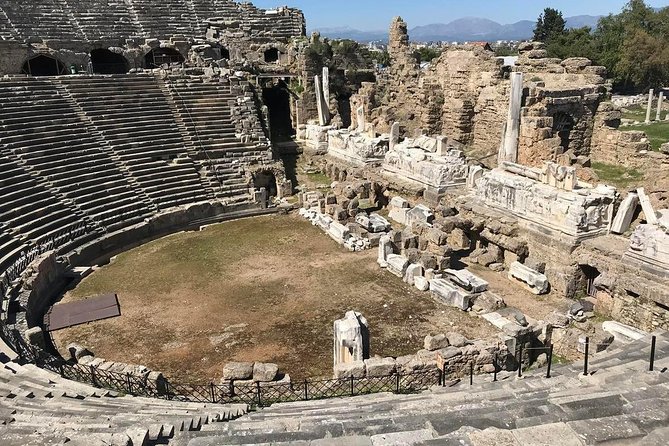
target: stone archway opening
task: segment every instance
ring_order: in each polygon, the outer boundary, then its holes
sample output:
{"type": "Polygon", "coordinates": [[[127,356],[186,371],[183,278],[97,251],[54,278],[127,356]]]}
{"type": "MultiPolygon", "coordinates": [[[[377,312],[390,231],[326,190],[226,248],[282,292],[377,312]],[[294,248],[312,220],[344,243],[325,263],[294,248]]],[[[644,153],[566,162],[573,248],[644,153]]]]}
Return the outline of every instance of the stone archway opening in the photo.
{"type": "Polygon", "coordinates": [[[41,54],[43,55],[38,55],[27,60],[22,67],[22,73],[32,76],[55,76],[67,74],[67,69],[63,62],[52,56],[41,54]]]}
{"type": "Polygon", "coordinates": [[[279,61],[280,54],[278,49],[276,48],[270,48],[265,51],[264,52],[264,61],[267,63],[274,63],[279,61]]]}
{"type": "Polygon", "coordinates": [[[267,198],[270,199],[278,196],[278,190],[277,179],[274,173],[270,170],[263,170],[253,173],[253,184],[255,189],[258,190],[264,189],[267,194],[267,198]]]}
{"type": "Polygon", "coordinates": [[[146,68],[158,68],[164,65],[179,64],[183,64],[185,61],[184,56],[176,50],[171,48],[156,48],[145,55],[145,64],[146,68]]]}
{"type": "Polygon", "coordinates": [[[553,129],[554,135],[560,137],[560,145],[562,149],[562,154],[568,151],[570,147],[572,130],[573,132],[575,125],[575,120],[570,114],[563,112],[559,112],[553,116],[553,129]]]}
{"type": "Polygon", "coordinates": [[[293,136],[297,133],[293,125],[291,110],[291,95],[288,86],[284,80],[280,79],[267,84],[263,89],[262,94],[264,104],[267,106],[269,114],[270,135],[272,142],[284,142],[291,141],[293,136]]]}
{"type": "Polygon", "coordinates": [[[221,59],[231,60],[231,54],[229,49],[225,47],[221,47],[220,49],[221,53],[221,59]]]}
{"type": "Polygon", "coordinates": [[[583,285],[582,290],[586,296],[593,297],[597,297],[597,289],[595,285],[595,280],[601,275],[600,271],[596,268],[592,266],[588,265],[580,265],[580,271],[582,275],[583,281],[583,285]]]}
{"type": "Polygon", "coordinates": [[[129,70],[129,61],[123,56],[106,49],[96,49],[91,51],[91,61],[93,73],[98,74],[126,74],[129,70]]]}

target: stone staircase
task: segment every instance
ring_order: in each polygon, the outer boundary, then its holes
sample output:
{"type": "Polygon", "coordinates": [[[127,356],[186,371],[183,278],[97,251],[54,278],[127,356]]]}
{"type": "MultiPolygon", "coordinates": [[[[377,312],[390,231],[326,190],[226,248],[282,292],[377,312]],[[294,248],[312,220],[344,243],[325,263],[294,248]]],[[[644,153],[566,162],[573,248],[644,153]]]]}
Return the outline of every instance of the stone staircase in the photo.
{"type": "Polygon", "coordinates": [[[30,364],[21,364],[9,359],[5,352],[12,354],[0,340],[0,443],[4,446],[15,446],[57,444],[86,445],[142,445],[173,444],[195,432],[214,424],[223,424],[247,412],[248,408],[244,405],[212,405],[122,396],[115,392],[102,390],[83,384],[63,379],[59,376],[30,364]]]}
{"type": "Polygon", "coordinates": [[[649,338],[591,357],[589,376],[583,376],[582,364],[554,367],[552,378],[546,379],[541,369],[520,379],[513,374],[499,375],[499,382],[492,382],[491,376],[475,376],[473,387],[467,382],[444,388],[438,387],[418,395],[401,395],[381,394],[342,399],[279,404],[225,424],[213,424],[183,437],[177,444],[196,446],[236,444],[388,445],[392,444],[455,445],[582,445],[609,442],[613,444],[663,445],[669,443],[669,371],[669,334],[658,333],[656,372],[648,372],[649,338]]]}

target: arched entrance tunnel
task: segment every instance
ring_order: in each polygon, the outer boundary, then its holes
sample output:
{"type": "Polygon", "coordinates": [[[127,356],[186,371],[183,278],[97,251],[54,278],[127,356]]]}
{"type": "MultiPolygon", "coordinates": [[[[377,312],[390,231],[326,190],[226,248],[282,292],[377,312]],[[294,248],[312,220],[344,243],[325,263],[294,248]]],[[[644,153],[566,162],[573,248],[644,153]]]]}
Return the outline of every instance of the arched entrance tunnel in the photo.
{"type": "Polygon", "coordinates": [[[145,55],[145,64],[146,68],[158,68],[163,65],[169,65],[175,63],[183,63],[185,60],[182,54],[176,50],[171,48],[156,48],[145,55]]]}
{"type": "Polygon", "coordinates": [[[272,171],[266,170],[262,170],[254,173],[253,177],[254,187],[257,191],[264,187],[267,192],[267,198],[278,197],[278,190],[276,177],[272,171]]]}
{"type": "Polygon", "coordinates": [[[283,79],[276,79],[269,82],[263,87],[262,94],[264,104],[267,106],[269,114],[270,135],[272,142],[284,142],[291,141],[296,132],[293,124],[291,112],[291,94],[288,86],[283,79]]]}
{"type": "Polygon", "coordinates": [[[34,76],[54,76],[67,74],[67,70],[64,64],[59,60],[51,56],[45,55],[39,55],[29,59],[23,64],[22,73],[34,76]]]}
{"type": "Polygon", "coordinates": [[[113,52],[107,49],[96,49],[91,51],[91,61],[93,73],[100,74],[124,74],[128,72],[129,68],[129,64],[127,60],[124,56],[113,52]]]}

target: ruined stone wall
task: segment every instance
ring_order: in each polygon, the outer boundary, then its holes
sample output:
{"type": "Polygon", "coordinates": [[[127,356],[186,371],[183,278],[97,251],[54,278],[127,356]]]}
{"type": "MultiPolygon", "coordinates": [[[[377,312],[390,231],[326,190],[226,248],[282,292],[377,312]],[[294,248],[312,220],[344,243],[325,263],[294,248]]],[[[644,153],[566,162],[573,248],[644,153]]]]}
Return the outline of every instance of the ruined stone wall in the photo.
{"type": "Polygon", "coordinates": [[[610,236],[605,238],[589,241],[585,243],[574,252],[573,260],[578,270],[578,265],[587,265],[597,269],[602,274],[595,282],[595,286],[598,290],[598,304],[596,308],[597,312],[624,323],[649,331],[659,329],[669,329],[669,288],[665,280],[644,269],[642,264],[622,258],[622,254],[627,248],[630,242],[626,238],[610,236]]]}

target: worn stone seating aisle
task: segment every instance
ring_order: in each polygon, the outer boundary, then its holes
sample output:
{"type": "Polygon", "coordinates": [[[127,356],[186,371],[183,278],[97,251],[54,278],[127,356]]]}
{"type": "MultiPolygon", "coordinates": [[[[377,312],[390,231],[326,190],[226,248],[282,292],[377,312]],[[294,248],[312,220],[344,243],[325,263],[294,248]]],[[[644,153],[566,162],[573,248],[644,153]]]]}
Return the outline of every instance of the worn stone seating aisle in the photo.
{"type": "Polygon", "coordinates": [[[153,211],[149,202],[141,199],[121,172],[118,164],[102,149],[103,141],[88,131],[85,124],[50,80],[22,79],[18,78],[10,81],[0,81],[0,120],[5,148],[19,157],[30,169],[48,182],[52,190],[66,200],[72,200],[76,206],[107,230],[113,231],[140,221],[153,211]]]}
{"type": "MultiPolygon", "coordinates": [[[[168,444],[175,436],[200,429],[208,425],[228,421],[246,413],[248,408],[244,405],[212,405],[122,396],[114,392],[102,390],[83,384],[63,379],[59,376],[30,364],[19,364],[0,353],[0,406],[0,444],[7,446],[57,444],[67,443],[72,445],[91,446],[107,444],[136,446],[141,445],[168,444]]],[[[0,352],[7,351],[3,343],[0,347],[0,352]]]]}
{"type": "MultiPolygon", "coordinates": [[[[17,163],[4,156],[0,156],[0,195],[3,199],[0,203],[0,223],[5,224],[9,231],[22,241],[37,244],[49,242],[53,238],[69,232],[78,233],[83,224],[87,222],[86,216],[73,206],[60,201],[54,194],[41,184],[24,168],[17,163]]],[[[83,243],[95,236],[95,232],[89,226],[85,232],[75,236],[71,243],[83,243]]],[[[64,244],[61,249],[66,249],[64,244]]]]}
{"type": "Polygon", "coordinates": [[[140,22],[146,34],[153,37],[172,36],[196,36],[194,26],[196,19],[193,13],[192,5],[188,1],[172,0],[165,0],[161,1],[151,0],[132,0],[132,4],[140,22]]]}
{"type": "MultiPolygon", "coordinates": [[[[669,372],[648,372],[649,338],[590,358],[592,375],[582,376],[582,364],[554,367],[552,379],[543,378],[544,370],[540,369],[522,379],[517,379],[514,374],[499,375],[500,382],[492,382],[491,376],[476,376],[472,387],[468,381],[452,387],[436,388],[418,395],[401,395],[381,394],[341,399],[279,404],[225,424],[206,426],[200,431],[185,435],[175,444],[191,446],[209,446],[227,444],[245,444],[380,445],[384,444],[485,445],[497,444],[532,445],[539,439],[545,444],[578,445],[606,442],[659,446],[669,442],[669,406],[665,403],[669,393],[669,372]]],[[[669,366],[669,334],[659,332],[656,371],[669,366]]]]}
{"type": "Polygon", "coordinates": [[[0,40],[13,40],[19,37],[17,32],[9,20],[9,19],[2,9],[0,7],[0,40]]]}
{"type": "Polygon", "coordinates": [[[205,165],[207,174],[215,188],[216,196],[234,201],[249,199],[249,188],[243,170],[243,166],[257,164],[266,158],[266,152],[259,151],[255,144],[243,144],[235,135],[235,126],[232,120],[230,103],[235,101],[235,96],[231,93],[229,83],[214,80],[208,81],[198,77],[174,76],[169,79],[170,90],[177,109],[178,118],[183,124],[195,149],[199,154],[200,161],[205,165]]]}
{"type": "Polygon", "coordinates": [[[131,11],[127,3],[123,0],[65,0],[70,6],[70,8],[76,11],[77,22],[82,32],[86,36],[88,40],[107,39],[117,38],[118,36],[133,37],[143,35],[141,26],[132,16],[131,11]]]}
{"type": "Polygon", "coordinates": [[[40,38],[66,41],[81,40],[85,37],[71,17],[65,1],[61,0],[43,0],[25,2],[6,0],[0,3],[0,7],[23,40],[31,41],[40,38]]]}
{"type": "Polygon", "coordinates": [[[59,79],[95,126],[145,194],[161,209],[213,198],[211,191],[205,188],[187,149],[165,97],[155,77],[147,75],[123,75],[119,76],[74,76],[59,79]]]}

